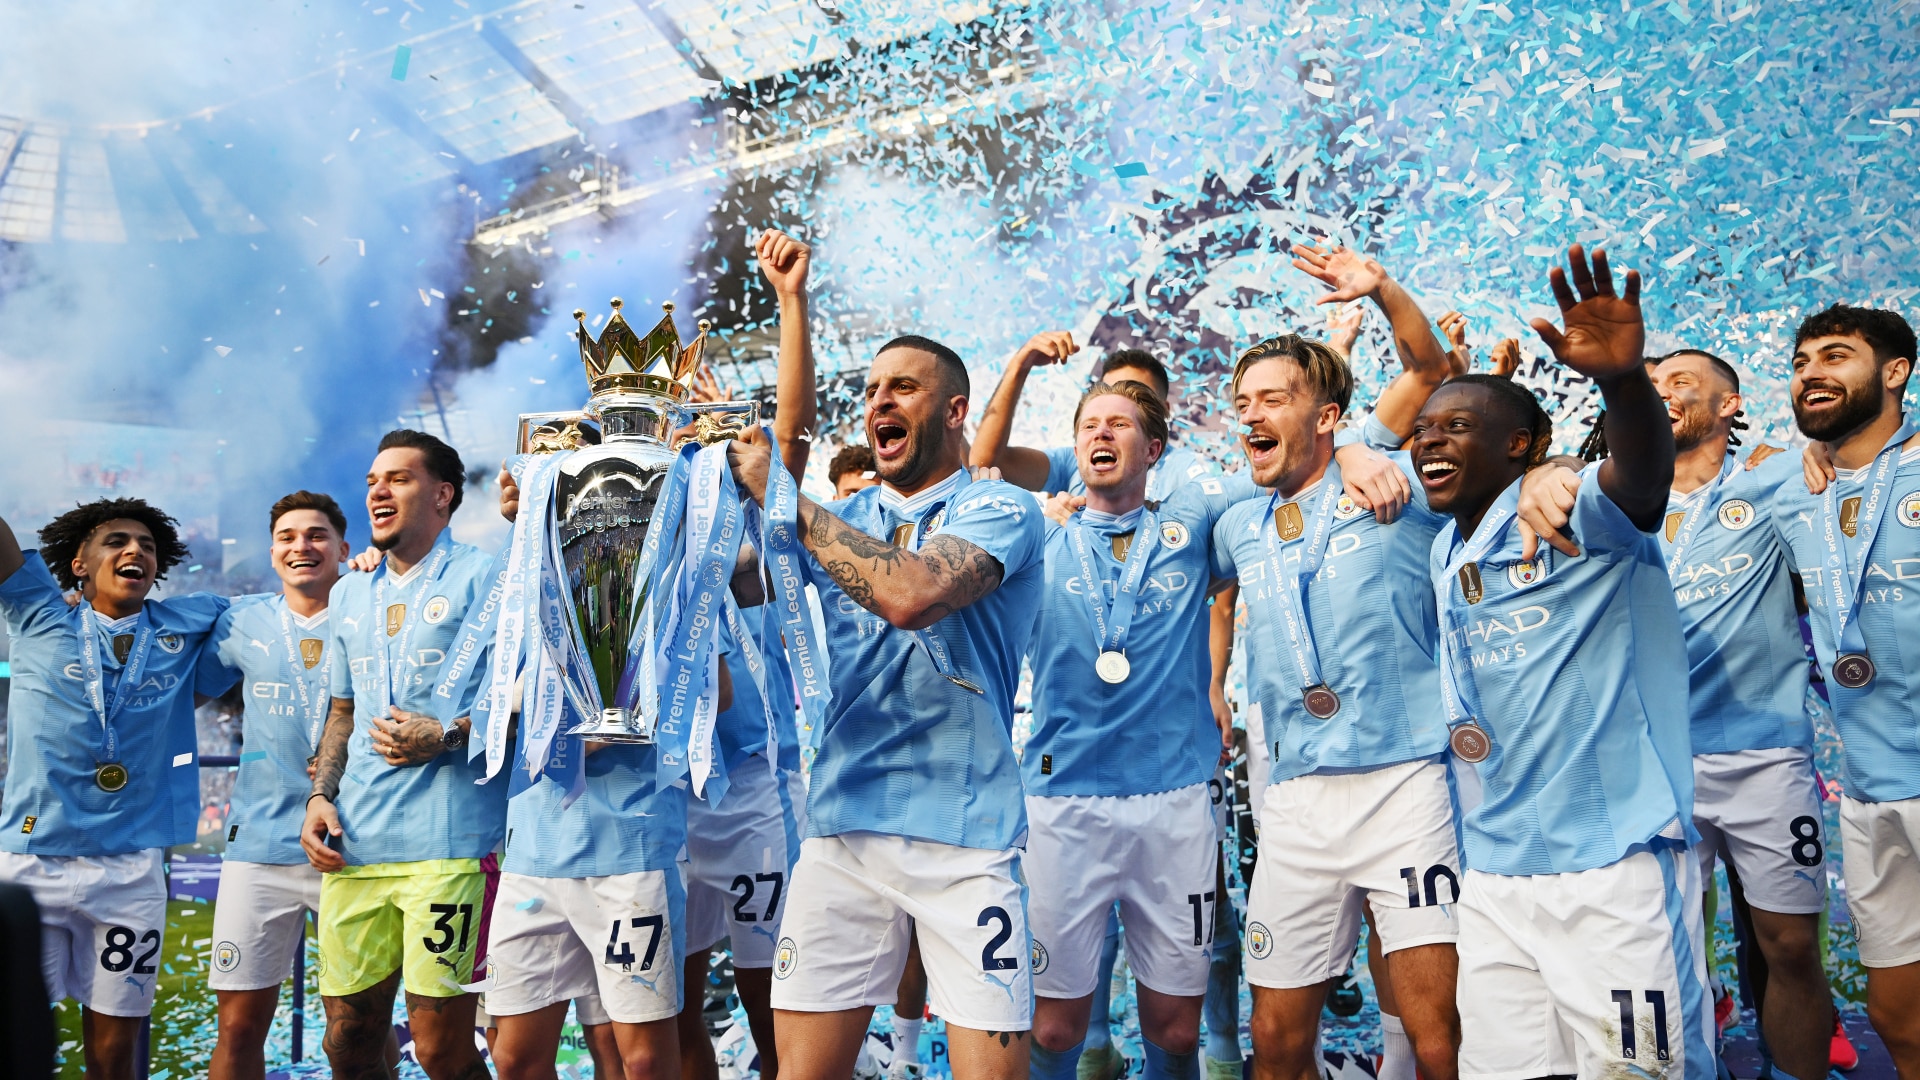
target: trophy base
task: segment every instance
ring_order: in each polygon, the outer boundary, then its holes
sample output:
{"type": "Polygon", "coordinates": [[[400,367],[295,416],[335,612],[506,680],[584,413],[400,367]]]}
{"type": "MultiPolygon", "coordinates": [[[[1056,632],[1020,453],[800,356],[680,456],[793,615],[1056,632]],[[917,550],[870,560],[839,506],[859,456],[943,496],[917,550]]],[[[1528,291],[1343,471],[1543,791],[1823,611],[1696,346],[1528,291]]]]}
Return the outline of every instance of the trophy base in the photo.
{"type": "Polygon", "coordinates": [[[567,735],[578,736],[587,741],[635,745],[649,745],[655,742],[654,725],[643,716],[626,709],[608,708],[602,711],[599,717],[584,722],[567,731],[567,735]]]}

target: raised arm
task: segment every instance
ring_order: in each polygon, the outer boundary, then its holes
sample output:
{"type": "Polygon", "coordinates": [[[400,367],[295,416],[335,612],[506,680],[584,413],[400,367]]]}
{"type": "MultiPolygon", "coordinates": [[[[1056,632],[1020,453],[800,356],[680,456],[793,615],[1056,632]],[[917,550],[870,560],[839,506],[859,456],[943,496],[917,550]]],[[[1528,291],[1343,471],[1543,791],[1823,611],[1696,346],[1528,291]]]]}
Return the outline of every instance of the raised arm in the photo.
{"type": "Polygon", "coordinates": [[[1559,362],[1594,380],[1605,402],[1605,434],[1612,453],[1597,472],[1602,491],[1643,531],[1650,531],[1663,519],[1673,478],[1675,449],[1668,413],[1644,368],[1645,327],[1640,304],[1640,278],[1636,271],[1627,272],[1624,293],[1617,294],[1604,250],[1595,250],[1590,267],[1583,247],[1576,244],[1568,250],[1573,284],[1558,266],[1550,272],[1550,283],[1565,324],[1564,330],[1541,318],[1531,323],[1559,362]]]}
{"type": "Polygon", "coordinates": [[[7,580],[24,564],[24,556],[17,539],[11,528],[4,519],[0,519],[0,583],[7,580]]]}
{"type": "MultiPolygon", "coordinates": [[[[797,501],[801,540],[817,561],[852,600],[899,628],[914,630],[930,626],[951,613],[970,605],[997,588],[1002,576],[1001,563],[979,547],[955,536],[935,535],[917,553],[863,533],[802,494],[797,501]]],[[[764,434],[751,430],[729,444],[729,457],[736,480],[753,498],[764,503],[771,456],[764,434]]]]}
{"type": "Polygon", "coordinates": [[[1043,450],[1008,446],[1013,417],[1027,377],[1034,367],[1064,362],[1079,350],[1071,334],[1064,331],[1044,331],[1033,336],[1007,361],[1002,378],[982,415],[970,452],[969,464],[974,467],[995,467],[1000,469],[1004,479],[1030,491],[1044,490],[1049,470],[1049,462],[1043,450]]]}
{"type": "Polygon", "coordinates": [[[818,395],[810,329],[807,281],[810,265],[810,248],[782,232],[770,229],[763,233],[756,245],[756,258],[762,272],[773,287],[778,300],[780,335],[776,382],[776,408],[772,426],[784,463],[797,480],[803,479],[818,415],[818,395]]]}
{"type": "Polygon", "coordinates": [[[1451,373],[1449,357],[1414,298],[1390,276],[1380,262],[1338,245],[1324,251],[1307,244],[1295,245],[1293,265],[1332,287],[1317,303],[1342,303],[1364,297],[1371,299],[1387,318],[1404,369],[1375,404],[1374,413],[1386,427],[1403,438],[1411,433],[1414,421],[1427,398],[1451,373]]]}

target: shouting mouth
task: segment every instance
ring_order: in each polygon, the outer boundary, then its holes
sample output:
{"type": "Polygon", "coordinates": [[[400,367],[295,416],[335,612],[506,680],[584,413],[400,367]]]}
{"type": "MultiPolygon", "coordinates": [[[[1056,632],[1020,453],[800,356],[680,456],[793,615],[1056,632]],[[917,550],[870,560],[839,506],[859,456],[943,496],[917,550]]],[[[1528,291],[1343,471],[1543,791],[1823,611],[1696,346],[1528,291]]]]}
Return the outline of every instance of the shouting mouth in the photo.
{"type": "Polygon", "coordinates": [[[1430,492],[1444,487],[1458,476],[1460,468],[1457,463],[1443,459],[1431,458],[1422,461],[1419,466],[1419,473],[1423,486],[1430,492]]]}
{"type": "Polygon", "coordinates": [[[144,567],[138,564],[129,564],[115,568],[115,576],[123,580],[135,582],[144,581],[147,577],[147,573],[144,567]]]}
{"type": "Polygon", "coordinates": [[[890,460],[905,452],[908,440],[908,431],[905,425],[895,420],[880,420],[873,427],[873,448],[877,457],[890,460]]]}

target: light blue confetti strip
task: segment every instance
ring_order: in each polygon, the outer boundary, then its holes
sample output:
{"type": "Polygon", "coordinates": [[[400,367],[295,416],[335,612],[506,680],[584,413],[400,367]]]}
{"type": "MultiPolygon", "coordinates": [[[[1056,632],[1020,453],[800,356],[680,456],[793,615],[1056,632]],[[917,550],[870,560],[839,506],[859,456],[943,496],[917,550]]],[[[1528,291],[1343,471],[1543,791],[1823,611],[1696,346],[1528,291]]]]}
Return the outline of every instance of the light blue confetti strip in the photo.
{"type": "Polygon", "coordinates": [[[531,897],[515,905],[517,910],[529,912],[538,912],[543,906],[543,899],[536,897],[531,897]]]}
{"type": "Polygon", "coordinates": [[[395,57],[391,73],[391,78],[396,81],[405,81],[410,61],[411,51],[410,45],[399,45],[396,50],[395,57]]]}
{"type": "Polygon", "coordinates": [[[1121,178],[1133,178],[1147,175],[1148,169],[1144,163],[1132,162],[1114,166],[1115,175],[1121,178]]]}
{"type": "Polygon", "coordinates": [[[267,757],[267,752],[263,750],[243,752],[238,758],[241,763],[264,759],[267,757]]]}

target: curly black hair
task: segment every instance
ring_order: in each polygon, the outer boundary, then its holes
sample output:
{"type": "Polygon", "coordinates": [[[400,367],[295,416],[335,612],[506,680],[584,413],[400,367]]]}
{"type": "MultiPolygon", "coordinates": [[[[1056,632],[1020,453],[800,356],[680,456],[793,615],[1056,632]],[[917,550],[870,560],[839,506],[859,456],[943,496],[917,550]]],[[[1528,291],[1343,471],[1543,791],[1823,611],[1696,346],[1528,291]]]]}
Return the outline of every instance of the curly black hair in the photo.
{"type": "Polygon", "coordinates": [[[72,562],[90,536],[102,525],[114,520],[134,520],[146,526],[154,538],[157,561],[156,580],[164,579],[167,571],[189,557],[189,549],[180,539],[176,520],[143,500],[136,498],[98,499],[81,505],[53,520],[39,532],[42,558],[64,589],[79,588],[80,581],[72,572],[72,562]]]}

